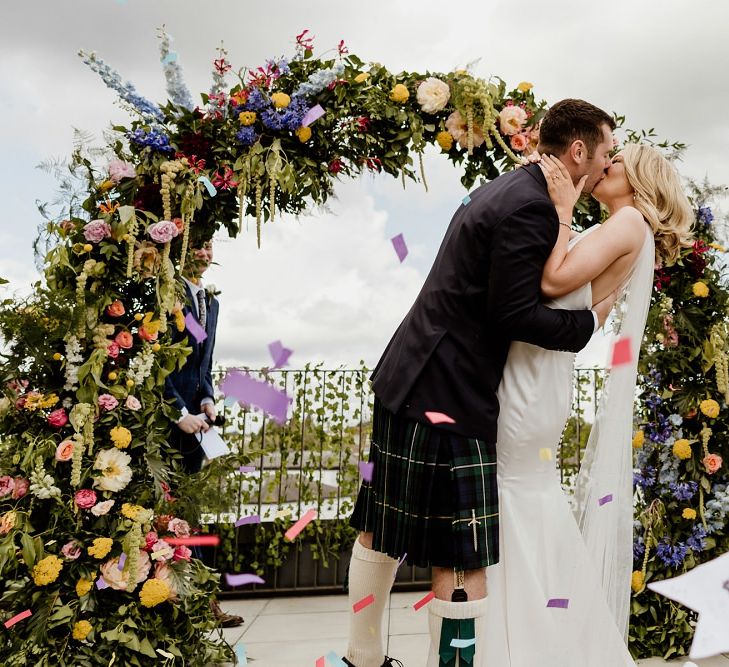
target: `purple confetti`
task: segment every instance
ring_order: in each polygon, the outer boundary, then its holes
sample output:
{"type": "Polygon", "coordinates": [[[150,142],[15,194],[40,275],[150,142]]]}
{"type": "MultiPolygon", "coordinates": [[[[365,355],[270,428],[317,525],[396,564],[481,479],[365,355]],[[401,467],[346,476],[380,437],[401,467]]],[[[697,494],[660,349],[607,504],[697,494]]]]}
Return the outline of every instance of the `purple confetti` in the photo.
{"type": "Polygon", "coordinates": [[[557,599],[550,599],[547,603],[547,608],[558,608],[567,609],[569,604],[569,600],[567,599],[555,598],[557,599]]]}
{"type": "Polygon", "coordinates": [[[397,573],[402,564],[405,560],[407,556],[407,552],[406,552],[398,562],[398,565],[395,571],[393,576],[393,580],[397,577],[397,573]]]}
{"type": "Polygon", "coordinates": [[[293,351],[283,346],[280,340],[268,344],[269,351],[274,362],[273,368],[279,368],[288,365],[288,360],[293,351]]]}
{"type": "Polygon", "coordinates": [[[362,479],[368,482],[371,482],[373,473],[374,463],[370,463],[362,461],[360,461],[358,465],[359,465],[359,469],[362,479]]]}
{"type": "Polygon", "coordinates": [[[96,583],[96,587],[100,590],[105,589],[109,587],[108,583],[104,580],[104,578],[100,576],[97,580],[96,583]]]}
{"type": "Polygon", "coordinates": [[[318,104],[309,109],[304,116],[302,120],[302,126],[306,127],[310,125],[325,114],[325,110],[318,104]]]}
{"type": "Polygon", "coordinates": [[[199,344],[207,338],[207,334],[203,328],[192,313],[188,312],[185,318],[186,327],[188,331],[199,344]]]}
{"type": "Polygon", "coordinates": [[[244,473],[253,472],[256,470],[255,466],[240,466],[238,470],[240,472],[244,473]]]}
{"type": "Polygon", "coordinates": [[[602,506],[608,503],[613,501],[613,494],[609,494],[599,498],[598,502],[599,506],[602,506]]]}
{"type": "Polygon", "coordinates": [[[247,373],[243,373],[235,369],[229,369],[226,375],[219,385],[221,392],[227,396],[232,395],[241,403],[258,407],[279,423],[285,422],[289,404],[293,401],[286,393],[277,389],[265,381],[256,380],[247,373]]]}
{"type": "Polygon", "coordinates": [[[119,559],[118,568],[119,571],[123,570],[127,556],[126,557],[126,553],[122,553],[119,559]]]}
{"type": "Polygon", "coordinates": [[[243,525],[252,524],[261,524],[261,519],[259,515],[253,515],[240,518],[235,524],[236,527],[239,527],[243,525]]]}
{"type": "Polygon", "coordinates": [[[402,233],[392,238],[391,241],[396,252],[400,262],[402,263],[408,254],[408,250],[402,233]]]}
{"type": "Polygon", "coordinates": [[[260,577],[253,574],[225,574],[226,580],[229,586],[234,587],[250,584],[263,584],[266,582],[260,577]]]}

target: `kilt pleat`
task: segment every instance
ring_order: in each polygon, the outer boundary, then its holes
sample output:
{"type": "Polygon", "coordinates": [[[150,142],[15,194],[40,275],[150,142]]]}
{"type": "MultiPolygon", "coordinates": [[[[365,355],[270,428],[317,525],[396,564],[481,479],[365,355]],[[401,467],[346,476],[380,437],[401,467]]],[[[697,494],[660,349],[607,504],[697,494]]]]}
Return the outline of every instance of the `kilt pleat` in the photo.
{"type": "Polygon", "coordinates": [[[406,555],[408,565],[475,569],[494,564],[499,560],[499,523],[495,444],[440,430],[430,425],[390,413],[375,399],[372,436],[369,461],[374,464],[372,479],[362,483],[350,522],[353,527],[373,534],[373,549],[399,559],[406,555]]]}

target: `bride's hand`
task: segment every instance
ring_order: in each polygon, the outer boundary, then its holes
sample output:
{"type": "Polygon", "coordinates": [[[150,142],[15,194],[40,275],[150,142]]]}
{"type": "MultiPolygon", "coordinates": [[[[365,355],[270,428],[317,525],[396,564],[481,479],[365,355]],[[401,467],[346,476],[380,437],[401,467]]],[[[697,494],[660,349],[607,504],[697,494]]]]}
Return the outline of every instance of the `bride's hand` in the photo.
{"type": "Polygon", "coordinates": [[[567,169],[559,159],[553,156],[543,155],[539,165],[545,176],[550,197],[557,210],[560,221],[569,223],[572,218],[573,208],[581,194],[588,176],[583,176],[575,187],[567,169]]]}

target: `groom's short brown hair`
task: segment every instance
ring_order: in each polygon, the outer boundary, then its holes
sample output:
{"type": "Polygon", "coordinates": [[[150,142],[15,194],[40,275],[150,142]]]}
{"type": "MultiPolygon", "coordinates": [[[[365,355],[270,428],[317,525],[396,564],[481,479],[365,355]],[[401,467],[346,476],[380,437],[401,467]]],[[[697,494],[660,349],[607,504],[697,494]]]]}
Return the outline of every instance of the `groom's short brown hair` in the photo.
{"type": "Polygon", "coordinates": [[[539,145],[537,150],[541,153],[556,155],[562,155],[575,140],[582,140],[585,144],[588,153],[588,157],[592,157],[596,148],[604,139],[602,126],[606,125],[613,131],[616,126],[614,119],[603,110],[583,100],[577,99],[564,99],[553,105],[547,112],[541,123],[539,131],[539,145]]]}

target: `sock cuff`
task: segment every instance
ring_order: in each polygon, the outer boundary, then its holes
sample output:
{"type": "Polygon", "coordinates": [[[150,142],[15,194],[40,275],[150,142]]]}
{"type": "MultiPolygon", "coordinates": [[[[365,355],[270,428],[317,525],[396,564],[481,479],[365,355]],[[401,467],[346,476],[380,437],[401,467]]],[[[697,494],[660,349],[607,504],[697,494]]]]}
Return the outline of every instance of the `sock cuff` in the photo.
{"type": "Polygon", "coordinates": [[[360,543],[359,539],[357,538],[354,543],[352,550],[352,557],[367,562],[397,564],[397,560],[392,558],[384,553],[369,549],[360,543]]]}
{"type": "Polygon", "coordinates": [[[475,600],[463,602],[454,602],[442,600],[434,597],[428,605],[429,613],[435,616],[443,618],[458,619],[480,618],[486,615],[488,598],[483,598],[475,600]]]}

